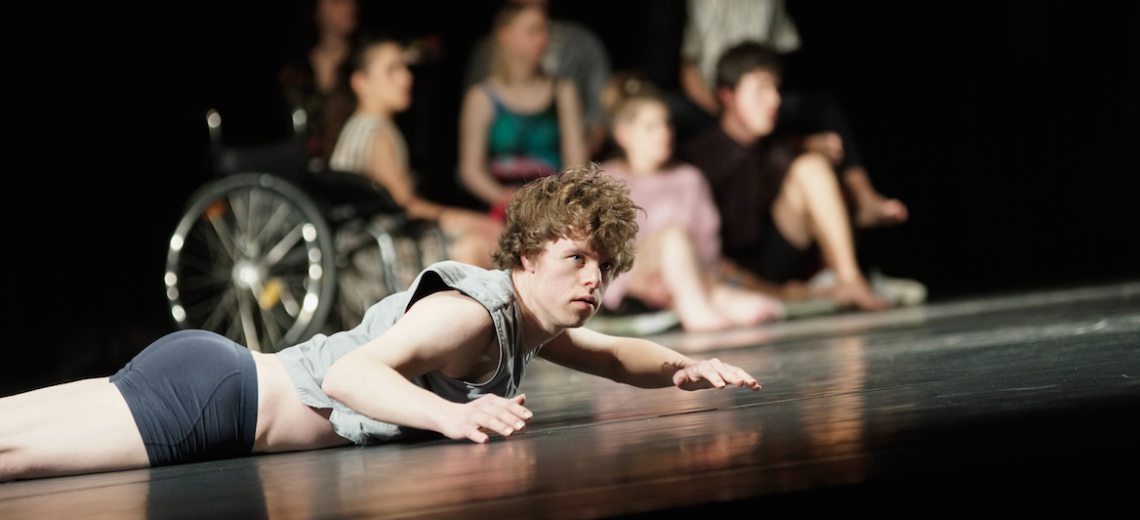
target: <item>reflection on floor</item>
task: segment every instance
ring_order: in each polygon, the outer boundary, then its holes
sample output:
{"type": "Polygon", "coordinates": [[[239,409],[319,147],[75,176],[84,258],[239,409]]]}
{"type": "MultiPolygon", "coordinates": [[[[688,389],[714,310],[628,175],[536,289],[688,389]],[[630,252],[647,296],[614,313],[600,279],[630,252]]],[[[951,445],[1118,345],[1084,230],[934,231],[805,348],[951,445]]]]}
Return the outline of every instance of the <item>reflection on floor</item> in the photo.
{"type": "Polygon", "coordinates": [[[910,497],[925,500],[925,509],[968,508],[983,498],[1005,497],[1007,506],[1033,500],[1041,508],[1094,494],[1097,504],[1121,504],[1138,483],[1135,466],[1121,477],[1112,471],[1140,461],[1140,283],[971,300],[872,314],[852,314],[802,320],[745,330],[698,335],[669,332],[653,339],[692,356],[716,357],[749,370],[765,387],[760,391],[684,392],[676,389],[640,390],[572,372],[541,361],[533,363],[522,387],[537,418],[522,433],[481,446],[446,440],[255,457],[222,462],[15,483],[0,485],[0,517],[217,518],[330,518],[407,517],[587,518],[642,513],[674,508],[697,515],[750,507],[752,516],[773,510],[812,511],[822,506],[897,507],[910,497]]]}

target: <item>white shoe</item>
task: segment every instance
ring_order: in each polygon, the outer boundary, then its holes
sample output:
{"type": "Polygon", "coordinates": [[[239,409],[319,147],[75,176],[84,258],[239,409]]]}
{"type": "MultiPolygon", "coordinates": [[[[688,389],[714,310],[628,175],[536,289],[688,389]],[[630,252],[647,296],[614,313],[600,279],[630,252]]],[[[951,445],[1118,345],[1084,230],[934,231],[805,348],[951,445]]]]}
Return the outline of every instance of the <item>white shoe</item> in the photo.
{"type": "Polygon", "coordinates": [[[890,301],[897,306],[912,306],[924,303],[927,296],[927,290],[924,284],[912,279],[888,277],[876,269],[871,272],[869,281],[873,291],[880,296],[890,301]]]}
{"type": "Polygon", "coordinates": [[[808,287],[821,290],[829,288],[835,285],[837,281],[836,273],[831,268],[825,268],[816,273],[812,278],[807,281],[808,287]]]}

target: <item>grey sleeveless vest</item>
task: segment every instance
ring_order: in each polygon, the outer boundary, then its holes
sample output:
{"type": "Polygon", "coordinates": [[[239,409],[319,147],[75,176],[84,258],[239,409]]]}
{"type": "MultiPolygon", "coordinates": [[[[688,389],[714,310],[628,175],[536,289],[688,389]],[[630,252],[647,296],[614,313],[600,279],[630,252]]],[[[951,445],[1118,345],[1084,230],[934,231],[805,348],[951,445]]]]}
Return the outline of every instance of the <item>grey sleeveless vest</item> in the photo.
{"type": "Polygon", "coordinates": [[[402,438],[414,433],[415,429],[380,422],[360,414],[323,393],[321,386],[328,369],[343,356],[387,331],[415,302],[435,292],[454,289],[476,300],[484,306],[492,317],[500,349],[500,362],[494,375],[489,381],[480,384],[452,379],[434,371],[415,378],[411,382],[452,402],[465,403],[487,394],[511,397],[516,394],[527,364],[537,352],[523,353],[521,309],[508,271],[489,271],[457,262],[440,262],[429,267],[419,275],[407,291],[391,295],[369,309],[358,327],[328,336],[319,334],[307,341],[279,352],[278,356],[290,377],[303,403],[314,408],[333,409],[330,419],[338,435],[362,445],[402,438]]]}

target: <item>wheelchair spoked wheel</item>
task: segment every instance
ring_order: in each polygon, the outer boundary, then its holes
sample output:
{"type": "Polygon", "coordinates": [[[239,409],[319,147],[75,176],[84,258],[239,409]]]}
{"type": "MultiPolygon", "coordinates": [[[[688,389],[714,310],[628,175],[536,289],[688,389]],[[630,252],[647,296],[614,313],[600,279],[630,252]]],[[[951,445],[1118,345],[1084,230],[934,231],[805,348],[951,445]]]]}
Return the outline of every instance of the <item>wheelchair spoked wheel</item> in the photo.
{"type": "Polygon", "coordinates": [[[255,351],[273,352],[305,340],[322,327],[332,306],[336,281],[333,237],[320,209],[306,194],[284,180],[269,174],[242,174],[223,178],[205,186],[193,196],[170,241],[165,279],[172,316],[180,327],[215,331],[255,351]]]}

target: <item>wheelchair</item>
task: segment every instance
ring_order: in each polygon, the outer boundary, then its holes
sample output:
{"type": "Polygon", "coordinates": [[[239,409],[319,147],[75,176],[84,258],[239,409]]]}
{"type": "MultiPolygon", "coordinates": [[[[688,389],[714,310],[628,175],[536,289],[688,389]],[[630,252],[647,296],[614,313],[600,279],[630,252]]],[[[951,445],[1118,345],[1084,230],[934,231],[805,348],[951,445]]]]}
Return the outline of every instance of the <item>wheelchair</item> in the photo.
{"type": "MultiPolygon", "coordinates": [[[[164,281],[171,315],[178,327],[213,330],[255,351],[274,352],[307,339],[318,332],[329,333],[358,325],[368,307],[390,294],[407,289],[424,266],[445,259],[449,241],[434,223],[410,220],[382,187],[364,176],[313,167],[298,140],[254,147],[228,149],[221,144],[221,115],[213,109],[207,115],[215,179],[198,189],[190,198],[169,242],[164,281]]],[[[297,135],[304,129],[295,123],[304,116],[293,113],[297,135]]]]}

